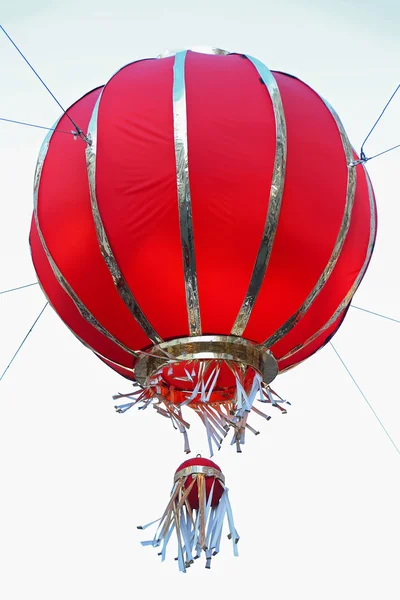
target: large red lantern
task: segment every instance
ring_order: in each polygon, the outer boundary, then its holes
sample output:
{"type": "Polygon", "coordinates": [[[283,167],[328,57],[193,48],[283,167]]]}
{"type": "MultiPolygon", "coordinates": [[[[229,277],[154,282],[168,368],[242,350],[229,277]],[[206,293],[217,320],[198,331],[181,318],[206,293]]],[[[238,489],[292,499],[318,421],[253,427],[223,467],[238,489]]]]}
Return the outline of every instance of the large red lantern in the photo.
{"type": "MultiPolygon", "coordinates": [[[[181,409],[185,404],[197,412],[206,426],[211,453],[232,426],[238,450],[248,427],[247,418],[256,398],[283,407],[268,385],[276,376],[312,355],[334,335],[367,268],[375,240],[376,214],[373,193],[364,165],[358,163],[339,118],[329,104],[304,83],[286,73],[272,72],[251,56],[216,51],[210,54],[190,52],[128,64],[115,74],[105,86],[92,90],[66,111],[86,136],[48,135],[41,149],[35,179],[35,206],[30,239],[34,266],[48,300],[73,333],[110,367],[138,384],[138,391],[118,410],[123,411],[135,403],[151,404],[185,434],[188,426],[181,409]]],[[[56,125],[64,130],[70,123],[65,114],[56,125]]]]}

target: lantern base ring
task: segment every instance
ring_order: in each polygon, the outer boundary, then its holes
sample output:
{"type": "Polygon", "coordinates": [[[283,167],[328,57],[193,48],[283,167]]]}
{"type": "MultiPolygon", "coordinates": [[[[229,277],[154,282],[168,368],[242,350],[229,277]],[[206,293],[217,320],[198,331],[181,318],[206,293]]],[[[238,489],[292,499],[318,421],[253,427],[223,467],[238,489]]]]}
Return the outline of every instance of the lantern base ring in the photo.
{"type": "Polygon", "coordinates": [[[241,337],[217,335],[202,336],[178,338],[155,345],[147,352],[141,355],[134,368],[135,377],[139,384],[144,387],[148,386],[151,378],[161,369],[175,362],[197,360],[218,360],[231,361],[254,368],[261,376],[264,383],[268,384],[274,380],[278,373],[278,364],[271,351],[264,347],[241,337]]]}
{"type": "Polygon", "coordinates": [[[218,470],[213,467],[198,465],[194,465],[183,468],[179,471],[175,473],[174,482],[175,482],[184,477],[195,474],[202,474],[209,477],[211,476],[217,478],[223,483],[225,483],[225,478],[221,471],[218,470]]]}

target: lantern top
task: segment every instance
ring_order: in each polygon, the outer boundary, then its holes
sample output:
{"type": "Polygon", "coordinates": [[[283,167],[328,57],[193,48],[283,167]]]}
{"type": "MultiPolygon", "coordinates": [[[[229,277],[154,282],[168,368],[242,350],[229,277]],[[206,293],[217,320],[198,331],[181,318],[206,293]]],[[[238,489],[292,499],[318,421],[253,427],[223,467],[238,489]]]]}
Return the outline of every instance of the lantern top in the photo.
{"type": "Polygon", "coordinates": [[[183,51],[188,50],[195,52],[204,54],[219,55],[227,55],[231,53],[226,50],[214,47],[208,46],[194,46],[189,48],[182,48],[171,50],[167,50],[157,56],[157,58],[165,58],[174,56],[178,53],[183,51]]]}
{"type": "Polygon", "coordinates": [[[174,475],[174,483],[183,477],[195,474],[201,474],[214,477],[218,479],[223,483],[225,483],[225,478],[219,466],[211,460],[197,456],[196,458],[190,459],[180,465],[174,475]]]}

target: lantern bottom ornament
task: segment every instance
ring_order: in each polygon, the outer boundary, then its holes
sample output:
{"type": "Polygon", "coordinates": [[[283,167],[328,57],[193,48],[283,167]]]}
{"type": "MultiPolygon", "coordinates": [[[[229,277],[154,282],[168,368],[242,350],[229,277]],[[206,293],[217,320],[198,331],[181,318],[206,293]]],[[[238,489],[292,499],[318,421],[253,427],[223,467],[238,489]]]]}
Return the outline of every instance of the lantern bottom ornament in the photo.
{"type": "Polygon", "coordinates": [[[175,473],[173,486],[169,502],[161,518],[144,526],[139,526],[138,529],[145,529],[159,522],[156,533],[152,540],[141,542],[143,546],[162,547],[160,554],[163,562],[166,557],[167,546],[174,531],[177,537],[178,551],[177,559],[180,571],[184,573],[203,552],[206,558],[205,568],[210,568],[212,557],[219,553],[225,517],[228,521],[229,533],[228,538],[232,540],[234,556],[238,556],[238,546],[239,536],[235,527],[224,476],[219,467],[213,462],[198,455],[196,458],[188,460],[181,464],[175,473]]]}
{"type": "Polygon", "coordinates": [[[147,352],[141,352],[134,368],[138,389],[132,393],[115,395],[112,399],[117,400],[124,398],[130,401],[115,407],[118,413],[123,413],[135,405],[142,409],[152,405],[161,415],[170,419],[174,427],[184,435],[184,452],[190,453],[188,431],[190,424],[182,417],[182,408],[187,406],[197,414],[205,426],[211,458],[215,448],[220,449],[223,440],[232,428],[233,432],[231,443],[240,452],[245,440],[246,428],[256,435],[260,432],[256,430],[247,422],[251,410],[268,421],[271,417],[254,406],[256,398],[263,403],[268,403],[286,413],[285,404],[289,404],[270,388],[269,383],[278,375],[278,365],[273,355],[267,348],[239,337],[215,335],[207,336],[180,338],[155,345],[147,352]]]}

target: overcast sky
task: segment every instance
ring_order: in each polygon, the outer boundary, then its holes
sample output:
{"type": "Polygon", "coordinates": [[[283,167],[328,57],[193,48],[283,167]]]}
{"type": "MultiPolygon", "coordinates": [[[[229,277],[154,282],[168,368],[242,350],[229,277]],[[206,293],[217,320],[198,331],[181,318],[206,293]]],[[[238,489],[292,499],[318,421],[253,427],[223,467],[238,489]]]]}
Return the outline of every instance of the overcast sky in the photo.
{"type": "MultiPolygon", "coordinates": [[[[130,384],[112,372],[80,345],[49,307],[0,385],[0,597],[5,600],[129,600],[140,594],[151,600],[184,597],[190,599],[268,597],[274,600],[399,599],[400,458],[329,345],[304,364],[277,379],[274,387],[293,403],[288,415],[275,414],[269,423],[256,421],[263,434],[249,440],[240,456],[227,444],[216,458],[225,473],[241,541],[239,558],[232,557],[230,542],[225,543],[210,572],[197,562],[185,576],[179,573],[172,553],[162,565],[155,549],[140,547],[144,535],[135,526],[158,517],[166,504],[175,468],[184,460],[181,436],[151,410],[114,415],[112,393],[130,391],[130,384]]],[[[138,58],[154,56],[167,49],[211,45],[256,56],[273,69],[290,72],[306,81],[336,108],[356,149],[399,82],[400,10],[397,0],[271,2],[267,0],[182,2],[99,0],[95,3],[3,0],[0,20],[65,107],[89,90],[105,82],[120,66],[138,58]]],[[[43,131],[0,122],[1,179],[0,228],[0,291],[35,281],[28,243],[34,169],[43,131]]],[[[351,309],[334,343],[394,439],[400,444],[400,396],[398,380],[400,325],[351,309]]],[[[400,319],[399,234],[400,210],[398,181],[400,149],[368,164],[378,203],[378,237],[372,263],[353,304],[400,319]]],[[[0,117],[52,126],[60,110],[5,37],[0,35],[0,117]]],[[[4,368],[45,302],[38,286],[0,296],[0,373],[4,368]]],[[[400,142],[400,93],[364,149],[370,155],[400,142]]],[[[204,432],[194,423],[191,436],[193,452],[206,450],[204,432]]]]}

